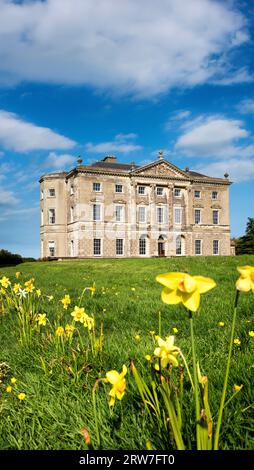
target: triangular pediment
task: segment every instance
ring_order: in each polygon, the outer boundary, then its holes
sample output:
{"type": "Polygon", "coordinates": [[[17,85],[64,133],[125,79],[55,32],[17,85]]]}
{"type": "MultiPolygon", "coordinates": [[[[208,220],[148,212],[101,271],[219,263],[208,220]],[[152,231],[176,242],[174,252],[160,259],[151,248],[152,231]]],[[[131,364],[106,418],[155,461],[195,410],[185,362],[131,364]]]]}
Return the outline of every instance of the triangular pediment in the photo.
{"type": "Polygon", "coordinates": [[[141,176],[169,177],[173,178],[188,179],[188,177],[185,172],[184,172],[180,169],[171,163],[163,159],[164,160],[159,160],[135,169],[132,173],[133,174],[141,176]]]}

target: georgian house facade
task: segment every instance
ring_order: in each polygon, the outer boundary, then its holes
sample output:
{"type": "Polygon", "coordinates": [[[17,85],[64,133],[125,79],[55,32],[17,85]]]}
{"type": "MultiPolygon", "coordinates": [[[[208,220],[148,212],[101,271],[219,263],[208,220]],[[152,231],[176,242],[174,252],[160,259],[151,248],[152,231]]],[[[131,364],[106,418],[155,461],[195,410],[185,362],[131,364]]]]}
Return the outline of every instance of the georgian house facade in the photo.
{"type": "Polygon", "coordinates": [[[97,258],[102,257],[106,258],[172,256],[230,255],[229,192],[230,183],[226,173],[223,178],[213,178],[194,172],[187,168],[183,171],[163,158],[163,153],[159,152],[158,160],[142,166],[118,163],[115,156],[107,156],[101,160],[85,166],[80,158],[77,162],[77,166],[68,172],[49,173],[42,176],[40,180],[41,236],[41,258],[97,258]]]}

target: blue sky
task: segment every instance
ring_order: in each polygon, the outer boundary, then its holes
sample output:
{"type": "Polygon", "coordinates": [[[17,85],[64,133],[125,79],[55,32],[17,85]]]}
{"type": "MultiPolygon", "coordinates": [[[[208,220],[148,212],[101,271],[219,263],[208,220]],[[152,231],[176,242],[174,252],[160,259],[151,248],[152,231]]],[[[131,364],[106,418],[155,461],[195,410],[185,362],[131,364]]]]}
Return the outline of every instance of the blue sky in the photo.
{"type": "Polygon", "coordinates": [[[234,183],[230,190],[231,219],[232,237],[244,234],[247,218],[253,216],[254,162],[254,106],[253,33],[254,5],[252,1],[189,0],[183,3],[178,0],[126,0],[120,3],[113,0],[74,0],[66,0],[22,1],[0,0],[0,247],[27,256],[39,257],[39,176],[46,172],[73,168],[78,155],[82,155],[85,164],[111,154],[116,155],[120,161],[141,164],[155,159],[159,149],[163,149],[167,159],[181,168],[189,167],[209,175],[222,177],[226,171],[234,183]]]}

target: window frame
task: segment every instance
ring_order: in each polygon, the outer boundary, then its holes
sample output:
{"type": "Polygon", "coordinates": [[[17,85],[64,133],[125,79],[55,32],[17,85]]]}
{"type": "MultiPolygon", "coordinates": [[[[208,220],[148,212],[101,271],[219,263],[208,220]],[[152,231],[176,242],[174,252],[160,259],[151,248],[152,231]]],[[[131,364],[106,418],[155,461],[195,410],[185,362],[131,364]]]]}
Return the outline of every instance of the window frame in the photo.
{"type": "Polygon", "coordinates": [[[115,186],[115,193],[120,194],[124,193],[123,192],[123,184],[119,183],[116,183],[115,186]],[[118,192],[117,187],[121,187],[121,191],[119,191],[118,192]]]}
{"type": "Polygon", "coordinates": [[[164,196],[164,192],[165,188],[162,186],[157,186],[156,189],[156,195],[159,196],[164,196]],[[161,190],[161,194],[158,193],[158,190],[161,190]]]}
{"type": "Polygon", "coordinates": [[[116,252],[116,256],[124,256],[124,239],[122,238],[116,238],[116,242],[115,246],[116,252]],[[122,250],[122,251],[120,254],[118,251],[118,242],[121,241],[121,245],[120,243],[122,250]]]}
{"type": "Polygon", "coordinates": [[[118,223],[123,223],[124,221],[124,205],[120,204],[116,204],[115,207],[115,222],[118,223]],[[118,221],[118,214],[117,209],[120,208],[120,213],[119,211],[120,217],[118,221]]]}
{"type": "Polygon", "coordinates": [[[48,197],[52,198],[56,197],[56,193],[55,188],[48,188],[48,197]],[[51,194],[51,191],[53,191],[53,194],[51,194]]]}
{"type": "Polygon", "coordinates": [[[100,222],[101,220],[101,204],[97,203],[94,203],[93,206],[92,218],[93,222],[100,222]],[[99,208],[99,218],[94,217],[96,216],[96,208],[99,208]]]}
{"type": "Polygon", "coordinates": [[[194,190],[194,198],[197,199],[201,199],[201,190],[194,190]],[[196,193],[200,193],[199,194],[197,197],[196,193]]]}
{"type": "Polygon", "coordinates": [[[201,223],[201,209],[197,208],[195,208],[194,211],[194,224],[196,225],[200,225],[201,223]],[[199,213],[199,220],[197,223],[196,218],[196,213],[199,213]]]}
{"type": "Polygon", "coordinates": [[[202,256],[202,239],[195,239],[194,245],[195,251],[194,249],[195,253],[195,256],[202,256]],[[197,247],[196,243],[199,242],[200,242],[199,249],[200,247],[199,253],[197,253],[197,247]]]}
{"type": "Polygon", "coordinates": [[[147,245],[146,240],[147,242],[147,237],[142,235],[139,238],[139,255],[142,256],[146,256],[147,254],[147,245]],[[145,252],[142,252],[143,251],[145,252]]]}
{"type": "Polygon", "coordinates": [[[183,197],[182,196],[182,192],[181,188],[174,188],[174,197],[179,198],[183,197]],[[179,191],[179,193],[177,196],[176,191],[179,191]]]}
{"type": "Polygon", "coordinates": [[[144,206],[138,206],[138,223],[146,223],[146,207],[144,206]],[[144,214],[144,220],[141,220],[140,213],[141,215],[141,210],[145,211],[143,212],[144,214]]]}
{"type": "Polygon", "coordinates": [[[138,185],[137,191],[138,193],[138,195],[146,195],[146,187],[143,185],[138,185]],[[140,192],[141,187],[142,188],[144,188],[144,192],[140,192]]]}
{"type": "Polygon", "coordinates": [[[93,238],[93,256],[102,256],[102,239],[100,238],[93,238]],[[99,240],[99,253],[95,253],[96,249],[96,243],[94,242],[98,242],[99,240]]]}
{"type": "Polygon", "coordinates": [[[215,209],[213,209],[213,213],[212,218],[213,225],[219,225],[219,210],[215,209]],[[217,216],[216,222],[214,218],[216,212],[217,216]]]}
{"type": "Polygon", "coordinates": [[[48,211],[48,224],[51,225],[55,225],[56,223],[56,212],[55,208],[49,208],[48,211]],[[53,215],[50,215],[51,211],[54,211],[53,215]],[[51,218],[55,220],[53,221],[51,221],[51,218]]]}
{"type": "Polygon", "coordinates": [[[213,242],[213,256],[218,256],[219,254],[219,240],[218,239],[214,239],[213,242]],[[214,247],[214,245],[215,247],[214,242],[217,242],[217,253],[215,253],[214,247]]]}
{"type": "Polygon", "coordinates": [[[93,182],[93,192],[97,192],[95,193],[100,192],[101,192],[101,188],[102,186],[100,182],[93,182]],[[99,189],[95,189],[96,185],[100,186],[99,187],[99,189]]]}
{"type": "Polygon", "coordinates": [[[182,207],[174,207],[174,224],[177,225],[181,225],[182,223],[182,207]],[[176,220],[176,211],[179,211],[180,216],[180,220],[178,223],[176,220]]]}
{"type": "Polygon", "coordinates": [[[218,200],[218,191],[212,191],[212,196],[212,200],[218,200]],[[216,197],[214,197],[213,198],[214,194],[216,194],[216,197]]]}
{"type": "Polygon", "coordinates": [[[157,206],[156,209],[156,220],[157,224],[163,224],[165,223],[164,220],[165,219],[164,214],[164,207],[160,206],[157,206]],[[159,212],[162,215],[160,216],[159,217],[159,212]],[[159,220],[160,219],[162,220],[159,220]]]}
{"type": "Polygon", "coordinates": [[[55,241],[49,240],[48,243],[48,249],[49,257],[55,257],[55,251],[56,247],[55,245],[55,241]],[[53,254],[50,253],[50,250],[53,248],[54,252],[53,250],[53,254]],[[50,247],[50,245],[51,244],[54,246],[50,247]]]}

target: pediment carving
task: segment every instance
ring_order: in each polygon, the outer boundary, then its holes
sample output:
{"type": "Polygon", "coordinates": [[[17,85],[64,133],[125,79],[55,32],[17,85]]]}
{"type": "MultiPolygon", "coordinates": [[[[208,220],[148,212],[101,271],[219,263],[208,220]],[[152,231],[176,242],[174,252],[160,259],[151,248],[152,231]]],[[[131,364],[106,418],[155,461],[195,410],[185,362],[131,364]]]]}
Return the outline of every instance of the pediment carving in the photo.
{"type": "Polygon", "coordinates": [[[137,169],[134,173],[140,176],[154,176],[171,177],[175,178],[188,179],[180,169],[179,170],[175,167],[169,163],[165,161],[160,161],[162,162],[156,162],[142,168],[137,169]]]}

